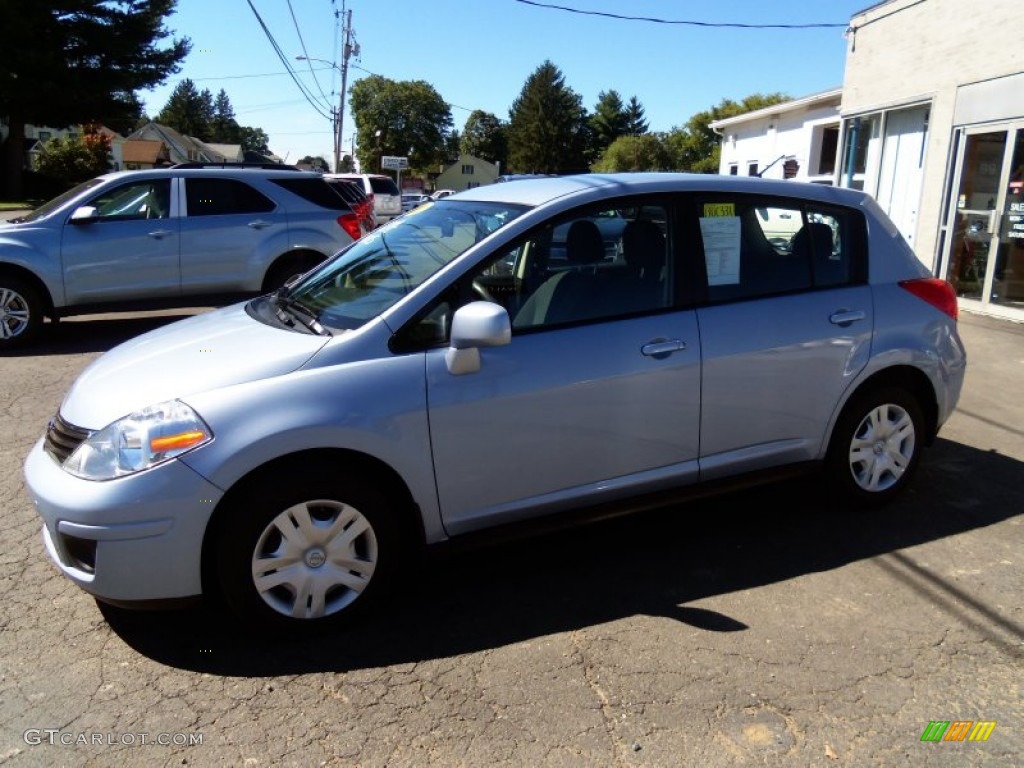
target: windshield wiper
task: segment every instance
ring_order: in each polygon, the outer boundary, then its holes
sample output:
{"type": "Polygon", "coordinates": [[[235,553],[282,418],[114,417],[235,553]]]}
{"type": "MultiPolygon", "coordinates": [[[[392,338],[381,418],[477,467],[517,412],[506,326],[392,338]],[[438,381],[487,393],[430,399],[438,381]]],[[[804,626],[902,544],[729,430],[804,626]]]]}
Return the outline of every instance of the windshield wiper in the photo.
{"type": "Polygon", "coordinates": [[[274,301],[278,308],[277,313],[281,321],[294,327],[294,324],[285,313],[286,310],[292,317],[297,318],[306,328],[318,335],[332,336],[330,332],[319,323],[316,313],[300,301],[291,296],[289,286],[283,286],[273,293],[274,301]]]}

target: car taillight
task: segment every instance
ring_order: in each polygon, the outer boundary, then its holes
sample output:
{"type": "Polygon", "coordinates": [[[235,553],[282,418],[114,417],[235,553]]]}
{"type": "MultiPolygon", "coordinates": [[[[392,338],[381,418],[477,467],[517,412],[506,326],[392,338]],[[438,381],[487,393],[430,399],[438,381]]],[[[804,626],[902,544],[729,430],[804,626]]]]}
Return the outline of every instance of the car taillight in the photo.
{"type": "Polygon", "coordinates": [[[337,218],[338,224],[355,240],[359,239],[361,235],[360,221],[358,215],[354,213],[346,213],[337,218]]]}
{"type": "Polygon", "coordinates": [[[899,282],[900,287],[935,307],[955,320],[958,319],[958,305],[955,291],[950,283],[938,278],[920,278],[922,279],[905,280],[899,282]]]}

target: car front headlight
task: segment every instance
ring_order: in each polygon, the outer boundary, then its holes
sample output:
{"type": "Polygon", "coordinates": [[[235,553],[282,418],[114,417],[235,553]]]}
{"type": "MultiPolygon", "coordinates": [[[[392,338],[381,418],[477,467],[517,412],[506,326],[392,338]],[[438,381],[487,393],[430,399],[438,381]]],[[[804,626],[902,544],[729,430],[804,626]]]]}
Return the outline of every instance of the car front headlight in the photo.
{"type": "Polygon", "coordinates": [[[62,465],[64,469],[75,476],[90,480],[107,480],[138,472],[168,461],[213,439],[212,431],[192,408],[179,401],[167,401],[141,410],[124,417],[93,434],[78,446],[62,465]]]}

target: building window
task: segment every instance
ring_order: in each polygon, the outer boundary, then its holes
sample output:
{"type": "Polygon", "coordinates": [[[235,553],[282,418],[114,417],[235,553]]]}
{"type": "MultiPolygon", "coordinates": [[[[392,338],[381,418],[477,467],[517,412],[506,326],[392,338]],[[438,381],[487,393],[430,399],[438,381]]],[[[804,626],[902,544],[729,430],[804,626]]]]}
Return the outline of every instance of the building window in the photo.
{"type": "Polygon", "coordinates": [[[734,176],[738,175],[738,165],[734,163],[729,165],[729,175],[734,176]]]}
{"type": "Polygon", "coordinates": [[[52,133],[49,131],[39,131],[38,136],[38,140],[41,142],[46,142],[52,138],[52,133]]]}
{"type": "Polygon", "coordinates": [[[838,126],[829,126],[823,128],[821,132],[821,141],[818,160],[817,175],[830,175],[834,173],[838,146],[839,130],[838,126]]]}
{"type": "Polygon", "coordinates": [[[747,176],[757,176],[759,168],[758,163],[748,163],[748,171],[747,176]]]}
{"type": "Polygon", "coordinates": [[[471,164],[466,164],[462,166],[462,175],[473,175],[474,171],[474,166],[471,164]]]}

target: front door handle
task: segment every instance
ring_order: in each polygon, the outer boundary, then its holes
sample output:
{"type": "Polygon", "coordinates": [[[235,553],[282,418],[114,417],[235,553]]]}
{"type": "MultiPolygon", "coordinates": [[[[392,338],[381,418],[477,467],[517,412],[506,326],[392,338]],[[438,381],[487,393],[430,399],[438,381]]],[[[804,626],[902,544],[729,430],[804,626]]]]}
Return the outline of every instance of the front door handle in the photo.
{"type": "Polygon", "coordinates": [[[658,340],[647,343],[640,348],[643,355],[659,359],[663,359],[675,352],[686,350],[686,344],[681,340],[658,340]]]}
{"type": "Polygon", "coordinates": [[[858,310],[840,310],[830,315],[829,320],[832,324],[845,327],[857,321],[866,319],[866,312],[858,310]]]}
{"type": "Polygon", "coordinates": [[[268,227],[272,225],[272,222],[263,220],[254,220],[256,221],[249,222],[248,226],[256,229],[260,229],[268,227]]]}
{"type": "Polygon", "coordinates": [[[161,239],[174,233],[169,230],[156,230],[148,233],[149,236],[157,239],[161,239]]]}

